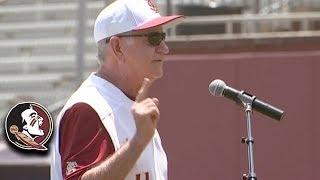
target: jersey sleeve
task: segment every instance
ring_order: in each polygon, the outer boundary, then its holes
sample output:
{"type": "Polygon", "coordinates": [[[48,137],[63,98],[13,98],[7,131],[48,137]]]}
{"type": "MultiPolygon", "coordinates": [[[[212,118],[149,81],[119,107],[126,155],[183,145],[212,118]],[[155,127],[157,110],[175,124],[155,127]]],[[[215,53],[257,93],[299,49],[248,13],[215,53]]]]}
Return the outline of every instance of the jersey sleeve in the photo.
{"type": "Polygon", "coordinates": [[[104,127],[98,115],[90,105],[83,103],[77,103],[67,110],[61,120],[59,128],[59,150],[61,157],[61,161],[62,175],[65,180],[73,180],[80,179],[83,174],[89,169],[99,164],[109,156],[115,152],[114,147],[111,139],[107,131],[104,127]]]}

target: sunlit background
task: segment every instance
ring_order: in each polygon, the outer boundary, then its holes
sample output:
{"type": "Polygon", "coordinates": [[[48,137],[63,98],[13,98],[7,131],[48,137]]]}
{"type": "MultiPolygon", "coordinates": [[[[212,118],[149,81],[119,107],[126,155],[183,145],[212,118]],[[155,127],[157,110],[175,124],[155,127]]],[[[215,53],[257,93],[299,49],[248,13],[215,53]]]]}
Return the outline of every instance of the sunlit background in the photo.
{"type": "MultiPolygon", "coordinates": [[[[96,48],[93,38],[93,28],[94,20],[102,8],[113,1],[89,0],[0,0],[0,120],[2,126],[9,110],[17,103],[27,101],[37,102],[46,106],[54,118],[68,98],[82,80],[97,67],[96,48]]],[[[204,42],[217,41],[222,44],[233,42],[238,43],[238,40],[247,39],[256,40],[277,38],[277,40],[298,37],[320,37],[320,0],[158,0],[161,15],[170,14],[182,14],[188,17],[183,23],[167,31],[168,35],[167,41],[172,47],[172,52],[177,55],[185,53],[183,49],[187,42],[204,42]]],[[[17,178],[1,177],[2,172],[16,170],[16,173],[30,171],[39,172],[35,178],[27,177],[27,179],[49,179],[49,157],[25,156],[11,150],[6,144],[5,137],[1,136],[0,147],[0,179],[19,179],[17,174],[17,178]]],[[[0,128],[3,134],[4,128],[0,128]]],[[[214,53],[219,53],[217,49],[214,53]]]]}

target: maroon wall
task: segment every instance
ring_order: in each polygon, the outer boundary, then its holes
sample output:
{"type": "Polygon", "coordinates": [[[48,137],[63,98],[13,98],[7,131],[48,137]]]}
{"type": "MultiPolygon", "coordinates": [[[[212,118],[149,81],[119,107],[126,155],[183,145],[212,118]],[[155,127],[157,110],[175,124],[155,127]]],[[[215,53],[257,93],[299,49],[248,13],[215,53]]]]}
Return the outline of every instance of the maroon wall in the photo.
{"type": "Polygon", "coordinates": [[[256,171],[259,180],[267,180],[320,179],[320,117],[319,113],[320,105],[316,102],[320,101],[320,51],[307,51],[303,52],[234,53],[226,54],[176,55],[169,56],[165,66],[165,76],[153,86],[152,94],[160,99],[161,107],[161,119],[159,123],[159,130],[162,137],[163,144],[167,152],[169,163],[169,175],[171,180],[209,180],[216,179],[233,180],[240,179],[242,174],[247,172],[247,157],[246,146],[240,143],[241,137],[246,135],[245,117],[241,107],[237,106],[232,102],[224,98],[214,97],[208,93],[208,84],[215,79],[222,79],[230,86],[250,92],[260,98],[284,110],[286,114],[282,122],[277,122],[258,113],[254,113],[253,120],[253,133],[255,140],[254,148],[256,171]]]}

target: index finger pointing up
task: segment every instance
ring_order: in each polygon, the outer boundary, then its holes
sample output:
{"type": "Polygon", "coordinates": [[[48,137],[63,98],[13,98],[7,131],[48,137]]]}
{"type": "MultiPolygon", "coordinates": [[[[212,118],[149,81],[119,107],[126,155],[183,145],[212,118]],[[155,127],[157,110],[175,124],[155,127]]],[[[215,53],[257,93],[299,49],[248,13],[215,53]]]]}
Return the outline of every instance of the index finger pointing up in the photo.
{"type": "Polygon", "coordinates": [[[135,100],[136,102],[140,102],[147,98],[148,97],[148,93],[149,89],[150,88],[152,83],[150,79],[146,78],[144,78],[144,80],[140,89],[138,92],[138,93],[135,100]]]}

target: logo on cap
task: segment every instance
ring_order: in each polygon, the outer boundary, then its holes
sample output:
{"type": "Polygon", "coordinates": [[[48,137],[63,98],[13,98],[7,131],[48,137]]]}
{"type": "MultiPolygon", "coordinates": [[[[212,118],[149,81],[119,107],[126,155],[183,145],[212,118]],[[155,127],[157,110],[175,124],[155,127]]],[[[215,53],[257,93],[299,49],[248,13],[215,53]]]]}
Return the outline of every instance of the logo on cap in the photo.
{"type": "Polygon", "coordinates": [[[149,6],[151,10],[155,11],[156,13],[160,13],[159,12],[156,2],[153,0],[145,0],[147,1],[149,6]]]}
{"type": "Polygon", "coordinates": [[[31,102],[23,102],[25,103],[20,103],[13,107],[9,112],[5,121],[5,128],[7,137],[10,142],[21,149],[25,149],[30,150],[32,149],[42,151],[46,151],[47,147],[45,145],[50,138],[53,130],[53,122],[50,114],[44,107],[37,103],[31,102]]]}

